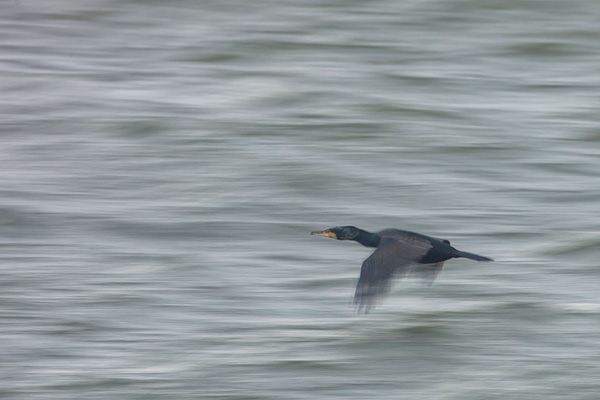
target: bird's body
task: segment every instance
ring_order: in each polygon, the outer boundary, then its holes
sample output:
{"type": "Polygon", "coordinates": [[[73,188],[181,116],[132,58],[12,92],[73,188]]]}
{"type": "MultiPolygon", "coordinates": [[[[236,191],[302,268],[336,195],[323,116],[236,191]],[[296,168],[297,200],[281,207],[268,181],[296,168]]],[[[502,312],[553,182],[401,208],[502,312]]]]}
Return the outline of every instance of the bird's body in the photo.
{"type": "Polygon", "coordinates": [[[360,276],[355,293],[354,300],[360,309],[364,308],[366,312],[373,306],[377,297],[388,289],[392,277],[396,276],[401,277],[408,275],[420,276],[426,285],[431,285],[442,268],[444,261],[453,258],[466,258],[478,261],[492,261],[492,259],[474,254],[460,251],[450,245],[448,240],[440,239],[413,232],[394,229],[385,229],[376,233],[368,232],[352,226],[330,228],[320,232],[311,232],[311,235],[321,235],[340,240],[354,240],[368,247],[376,247],[375,251],[363,262],[360,276]]]}

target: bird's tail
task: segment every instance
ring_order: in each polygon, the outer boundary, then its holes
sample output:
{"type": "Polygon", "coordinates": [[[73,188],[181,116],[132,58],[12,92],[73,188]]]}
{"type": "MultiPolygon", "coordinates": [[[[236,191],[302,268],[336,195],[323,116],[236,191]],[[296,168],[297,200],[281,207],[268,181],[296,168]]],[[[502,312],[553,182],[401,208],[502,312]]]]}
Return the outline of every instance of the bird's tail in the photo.
{"type": "Polygon", "coordinates": [[[466,258],[477,261],[493,261],[493,259],[483,256],[471,253],[461,251],[457,251],[455,257],[461,257],[466,258]]]}

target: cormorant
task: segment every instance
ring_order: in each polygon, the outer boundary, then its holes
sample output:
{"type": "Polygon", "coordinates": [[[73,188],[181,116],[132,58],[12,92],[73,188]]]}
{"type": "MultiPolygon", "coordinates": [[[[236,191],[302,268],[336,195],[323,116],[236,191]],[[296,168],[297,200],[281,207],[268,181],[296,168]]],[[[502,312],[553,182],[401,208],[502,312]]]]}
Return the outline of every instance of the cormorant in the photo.
{"type": "Polygon", "coordinates": [[[378,248],[363,262],[354,297],[354,303],[358,305],[359,311],[364,308],[366,313],[374,305],[377,296],[388,290],[392,276],[416,275],[421,277],[427,286],[431,285],[442,268],[444,261],[453,258],[466,258],[477,261],[494,261],[490,258],[458,250],[450,245],[450,241],[412,232],[395,229],[386,229],[373,233],[351,226],[338,226],[322,231],[311,232],[311,235],[320,235],[339,240],[354,240],[367,247],[373,247],[378,248]]]}

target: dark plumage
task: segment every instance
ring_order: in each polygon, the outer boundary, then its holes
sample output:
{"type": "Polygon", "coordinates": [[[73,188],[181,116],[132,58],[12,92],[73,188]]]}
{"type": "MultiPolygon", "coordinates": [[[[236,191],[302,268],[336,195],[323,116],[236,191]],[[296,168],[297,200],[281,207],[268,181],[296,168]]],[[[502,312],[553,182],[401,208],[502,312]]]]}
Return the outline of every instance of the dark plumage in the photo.
{"type": "Polygon", "coordinates": [[[466,258],[477,261],[494,261],[490,258],[458,250],[450,245],[448,240],[440,239],[413,232],[394,229],[385,229],[376,233],[368,232],[352,226],[344,226],[331,228],[323,231],[311,232],[311,235],[321,235],[340,240],[354,240],[365,246],[378,248],[362,263],[361,274],[355,291],[354,302],[358,305],[359,310],[364,308],[366,313],[374,306],[377,296],[388,290],[392,276],[403,277],[407,275],[419,275],[427,286],[431,285],[442,268],[444,261],[453,258],[466,258]]]}

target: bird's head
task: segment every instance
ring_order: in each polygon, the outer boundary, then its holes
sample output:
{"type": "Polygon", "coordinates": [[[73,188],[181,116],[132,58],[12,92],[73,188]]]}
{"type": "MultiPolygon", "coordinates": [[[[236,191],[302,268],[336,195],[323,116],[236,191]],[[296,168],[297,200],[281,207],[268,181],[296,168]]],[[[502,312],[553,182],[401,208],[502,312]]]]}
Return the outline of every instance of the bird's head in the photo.
{"type": "Polygon", "coordinates": [[[358,236],[361,230],[353,226],[338,226],[321,231],[315,231],[311,232],[311,235],[320,235],[335,239],[342,240],[355,240],[358,236]]]}

